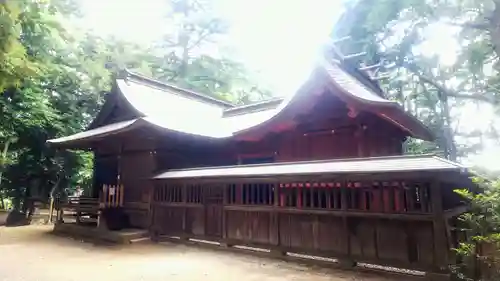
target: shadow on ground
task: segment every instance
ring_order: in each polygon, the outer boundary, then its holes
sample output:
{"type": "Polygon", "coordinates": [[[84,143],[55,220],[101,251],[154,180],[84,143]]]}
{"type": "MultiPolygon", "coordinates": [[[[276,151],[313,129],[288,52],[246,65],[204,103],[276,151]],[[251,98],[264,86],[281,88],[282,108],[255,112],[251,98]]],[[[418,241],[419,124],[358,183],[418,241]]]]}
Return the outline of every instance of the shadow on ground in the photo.
{"type": "Polygon", "coordinates": [[[279,281],[283,280],[306,281],[386,281],[409,280],[401,276],[391,278],[375,274],[309,266],[292,262],[288,262],[257,256],[185,245],[168,243],[154,244],[150,243],[126,245],[114,245],[78,238],[70,238],[53,234],[51,225],[32,225],[31,226],[11,228],[0,227],[0,252],[9,254],[0,256],[0,264],[10,270],[0,272],[0,280],[27,280],[48,281],[60,278],[60,276],[70,276],[73,281],[97,280],[120,281],[138,280],[151,281],[167,280],[172,281],[196,280],[217,281],[279,281]],[[84,274],[75,274],[75,272],[84,272],[84,274]]]}

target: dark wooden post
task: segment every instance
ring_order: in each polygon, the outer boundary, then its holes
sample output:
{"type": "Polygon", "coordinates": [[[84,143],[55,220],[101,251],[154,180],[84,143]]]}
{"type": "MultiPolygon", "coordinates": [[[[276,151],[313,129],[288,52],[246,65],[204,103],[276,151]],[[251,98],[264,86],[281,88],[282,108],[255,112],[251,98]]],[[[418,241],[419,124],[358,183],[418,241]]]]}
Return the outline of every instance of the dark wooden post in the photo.
{"type": "Polygon", "coordinates": [[[442,193],[442,187],[437,179],[433,179],[431,186],[431,197],[433,218],[434,256],[436,268],[437,272],[446,272],[448,269],[448,256],[449,252],[447,239],[446,234],[446,230],[445,219],[443,214],[442,193]]]}
{"type": "Polygon", "coordinates": [[[230,185],[228,184],[222,184],[221,188],[223,189],[223,200],[221,208],[222,223],[221,221],[222,227],[222,239],[221,246],[226,247],[231,247],[232,245],[228,242],[227,231],[227,222],[226,205],[228,205],[229,199],[229,195],[230,185]]]}
{"type": "Polygon", "coordinates": [[[275,247],[271,249],[271,254],[277,257],[281,257],[286,255],[285,251],[280,250],[280,247],[282,247],[280,239],[280,229],[279,216],[279,212],[278,208],[280,208],[280,183],[275,181],[274,186],[274,204],[273,209],[271,215],[271,238],[275,247]]]}
{"type": "Polygon", "coordinates": [[[364,126],[366,125],[358,125],[358,126],[354,135],[355,135],[356,140],[357,144],[357,151],[358,157],[364,157],[365,155],[365,148],[364,139],[365,135],[364,132],[366,127],[364,126]]]}
{"type": "Polygon", "coordinates": [[[123,146],[123,142],[120,141],[119,146],[119,150],[117,156],[117,183],[118,187],[121,183],[122,181],[122,158],[123,146]]]}
{"type": "Polygon", "coordinates": [[[207,235],[208,234],[207,230],[208,218],[208,192],[209,194],[211,187],[212,189],[212,184],[207,183],[204,187],[202,184],[202,187],[200,191],[201,193],[201,202],[203,205],[203,235],[207,235]]]}
{"type": "Polygon", "coordinates": [[[347,191],[348,182],[343,180],[341,188],[341,209],[343,213],[342,215],[343,229],[343,240],[345,244],[345,250],[347,258],[343,259],[339,259],[339,264],[346,267],[354,267],[357,263],[351,259],[351,255],[350,238],[348,220],[347,215],[348,200],[347,195],[348,189],[347,191]]]}
{"type": "Polygon", "coordinates": [[[94,154],[92,172],[92,179],[91,196],[94,197],[99,197],[99,188],[100,190],[99,184],[97,181],[97,163],[98,161],[97,150],[92,154],[94,154]]]}
{"type": "Polygon", "coordinates": [[[187,205],[187,184],[183,183],[181,186],[181,200],[183,204],[183,209],[182,226],[182,230],[184,234],[187,234],[187,213],[188,209],[186,205],[187,205]]]}
{"type": "Polygon", "coordinates": [[[156,182],[151,185],[151,191],[149,195],[149,203],[150,201],[149,208],[149,231],[151,236],[151,240],[154,242],[158,242],[158,233],[156,229],[154,224],[155,222],[154,218],[155,214],[155,201],[156,187],[157,183],[156,182]]]}

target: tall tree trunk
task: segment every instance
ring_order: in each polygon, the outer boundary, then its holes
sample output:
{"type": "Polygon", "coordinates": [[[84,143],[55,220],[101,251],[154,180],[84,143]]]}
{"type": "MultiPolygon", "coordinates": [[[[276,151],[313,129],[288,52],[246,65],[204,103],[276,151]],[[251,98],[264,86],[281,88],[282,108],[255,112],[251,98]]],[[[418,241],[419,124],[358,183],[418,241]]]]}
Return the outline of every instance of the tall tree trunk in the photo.
{"type": "MultiPolygon", "coordinates": [[[[4,145],[4,147],[0,156],[0,191],[1,193],[2,187],[3,171],[4,171],[6,164],[7,155],[11,140],[7,140],[4,145]]],[[[0,194],[1,208],[4,209],[5,209],[3,198],[4,197],[0,194]]]]}
{"type": "Polygon", "coordinates": [[[439,91],[439,97],[441,104],[443,123],[444,135],[446,147],[445,149],[446,153],[446,158],[453,161],[457,161],[457,151],[451,127],[451,119],[449,107],[448,98],[445,93],[439,91]]]}
{"type": "Polygon", "coordinates": [[[4,199],[1,189],[0,192],[0,209],[4,210],[6,209],[5,206],[4,199]]]}
{"type": "Polygon", "coordinates": [[[2,183],[3,172],[7,158],[7,155],[11,140],[7,140],[4,145],[2,152],[2,153],[0,156],[0,188],[2,183]]]}

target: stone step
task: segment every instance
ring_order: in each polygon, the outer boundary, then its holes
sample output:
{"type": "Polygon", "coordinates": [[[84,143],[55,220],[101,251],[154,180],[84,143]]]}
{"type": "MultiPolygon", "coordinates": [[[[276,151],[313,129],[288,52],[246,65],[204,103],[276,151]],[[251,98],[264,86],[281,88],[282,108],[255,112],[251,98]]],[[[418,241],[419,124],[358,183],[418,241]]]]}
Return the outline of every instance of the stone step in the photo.
{"type": "Polygon", "coordinates": [[[149,236],[147,237],[138,238],[130,240],[130,242],[131,244],[136,243],[142,243],[151,241],[150,237],[149,236]]]}
{"type": "Polygon", "coordinates": [[[118,231],[111,231],[99,229],[96,227],[80,225],[69,223],[61,223],[54,226],[54,232],[64,234],[71,236],[79,236],[89,238],[93,240],[99,240],[119,244],[129,244],[134,242],[147,241],[149,238],[149,234],[147,230],[143,229],[125,229],[118,231]]]}

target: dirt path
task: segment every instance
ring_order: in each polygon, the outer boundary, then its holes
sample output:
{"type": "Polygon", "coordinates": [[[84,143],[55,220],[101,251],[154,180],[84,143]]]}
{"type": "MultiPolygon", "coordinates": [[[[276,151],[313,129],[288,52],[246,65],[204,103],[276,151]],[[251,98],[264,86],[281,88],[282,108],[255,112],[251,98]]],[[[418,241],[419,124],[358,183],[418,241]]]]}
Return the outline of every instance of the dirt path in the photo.
{"type": "MultiPolygon", "coordinates": [[[[384,281],[392,280],[374,275],[329,269],[313,268],[301,265],[247,255],[174,244],[157,245],[151,244],[141,244],[129,246],[98,246],[72,239],[54,236],[49,233],[51,228],[46,226],[31,226],[27,227],[8,228],[0,227],[0,281],[34,280],[39,281],[67,280],[80,281],[96,280],[117,281],[135,281],[139,280],[150,281],[205,280],[212,281],[277,281],[281,280],[298,281],[338,281],[351,280],[384,281]]],[[[400,277],[393,280],[402,280],[400,277]]]]}

